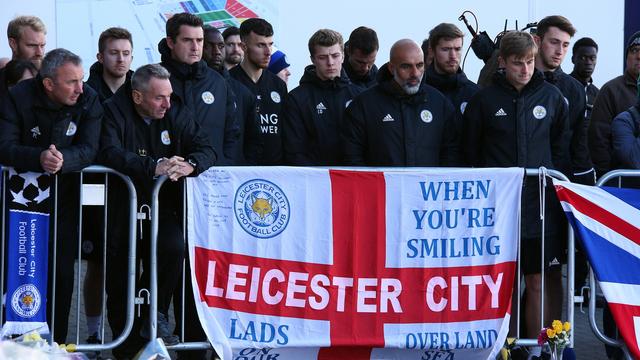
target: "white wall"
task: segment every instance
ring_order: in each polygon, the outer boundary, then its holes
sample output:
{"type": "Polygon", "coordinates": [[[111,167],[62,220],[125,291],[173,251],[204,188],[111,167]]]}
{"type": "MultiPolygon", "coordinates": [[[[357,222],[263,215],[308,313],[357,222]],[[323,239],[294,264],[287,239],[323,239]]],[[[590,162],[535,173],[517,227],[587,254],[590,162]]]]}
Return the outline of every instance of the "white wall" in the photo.
{"type": "MultiPolygon", "coordinates": [[[[441,22],[451,22],[460,27],[466,33],[465,52],[471,38],[463,23],[456,19],[465,10],[472,10],[479,19],[479,29],[487,31],[492,38],[503,29],[505,17],[509,20],[509,28],[514,29],[516,19],[520,27],[550,14],[560,14],[569,18],[578,30],[574,39],[586,36],[594,38],[600,47],[598,63],[594,77],[595,83],[599,85],[622,73],[624,0],[589,2],[589,6],[585,6],[583,1],[573,0],[539,0],[517,1],[495,0],[478,1],[466,0],[449,1],[415,0],[385,1],[343,0],[306,1],[294,0],[272,0],[277,6],[278,19],[269,19],[276,29],[275,40],[277,47],[287,54],[293,75],[290,81],[290,89],[296,85],[306,65],[310,64],[307,46],[308,37],[319,28],[330,28],[341,32],[346,39],[355,26],[365,25],[377,30],[381,46],[376,64],[381,65],[388,60],[388,52],[393,42],[401,38],[410,38],[419,43],[427,36],[429,29],[441,22]]],[[[95,54],[95,47],[87,49],[86,40],[86,29],[78,26],[78,33],[71,38],[56,39],[56,0],[38,0],[20,1],[0,0],[0,28],[6,29],[6,24],[17,14],[33,14],[41,17],[48,27],[47,49],[53,49],[59,42],[79,53],[95,54]],[[85,51],[66,44],[78,43],[85,51]]],[[[483,63],[470,51],[465,66],[465,72],[475,82],[483,63]]],[[[10,50],[5,36],[0,36],[0,56],[10,56],[10,50]]],[[[65,27],[84,20],[60,14],[65,27]]],[[[86,6],[86,0],[64,0],[66,7],[76,2],[79,9],[86,6]]],[[[101,19],[100,24],[118,25],[121,19],[101,19]]],[[[569,53],[563,65],[565,71],[570,73],[572,66],[569,53]]],[[[144,61],[143,54],[136,54],[137,46],[134,52],[137,61],[144,61]]],[[[473,27],[473,17],[467,16],[473,27]]],[[[141,38],[150,34],[141,34],[141,38]]]]}

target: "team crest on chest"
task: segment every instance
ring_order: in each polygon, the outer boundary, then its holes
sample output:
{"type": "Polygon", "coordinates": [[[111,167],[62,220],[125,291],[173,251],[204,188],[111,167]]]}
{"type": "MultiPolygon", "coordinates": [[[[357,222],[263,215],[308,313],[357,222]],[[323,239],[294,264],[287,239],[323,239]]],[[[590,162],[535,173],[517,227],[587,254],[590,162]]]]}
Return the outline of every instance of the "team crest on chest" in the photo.
{"type": "Polygon", "coordinates": [[[72,121],[70,121],[69,125],[66,131],[66,136],[72,136],[76,133],[77,129],[77,125],[72,121]]]}
{"type": "Polygon", "coordinates": [[[161,132],[161,142],[165,145],[170,145],[171,143],[170,135],[169,134],[168,130],[165,130],[161,132]]]}
{"type": "Polygon", "coordinates": [[[433,119],[433,117],[432,113],[428,110],[425,109],[420,112],[420,117],[422,121],[426,123],[430,123],[433,119]]]}
{"type": "Polygon", "coordinates": [[[212,104],[215,100],[215,99],[214,95],[210,92],[208,91],[206,91],[202,93],[201,97],[204,103],[208,104],[212,104]]]}
{"type": "Polygon", "coordinates": [[[280,103],[281,102],[281,98],[279,93],[275,91],[272,91],[270,94],[272,101],[276,103],[280,103]]]}
{"type": "Polygon", "coordinates": [[[536,119],[542,119],[546,116],[547,112],[545,107],[541,105],[536,105],[533,110],[533,114],[536,119]]]}

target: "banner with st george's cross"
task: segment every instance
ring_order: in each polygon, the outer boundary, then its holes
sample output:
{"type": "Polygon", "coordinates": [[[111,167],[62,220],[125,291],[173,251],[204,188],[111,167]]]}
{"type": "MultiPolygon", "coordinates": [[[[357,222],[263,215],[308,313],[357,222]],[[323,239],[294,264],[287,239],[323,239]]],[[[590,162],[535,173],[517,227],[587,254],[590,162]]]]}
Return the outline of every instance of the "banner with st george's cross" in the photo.
{"type": "Polygon", "coordinates": [[[223,359],[426,359],[493,359],[504,343],[508,330],[512,289],[516,265],[521,187],[524,174],[523,169],[430,169],[370,171],[275,167],[227,167],[212,169],[187,181],[188,237],[194,295],[199,316],[209,340],[223,359]]]}

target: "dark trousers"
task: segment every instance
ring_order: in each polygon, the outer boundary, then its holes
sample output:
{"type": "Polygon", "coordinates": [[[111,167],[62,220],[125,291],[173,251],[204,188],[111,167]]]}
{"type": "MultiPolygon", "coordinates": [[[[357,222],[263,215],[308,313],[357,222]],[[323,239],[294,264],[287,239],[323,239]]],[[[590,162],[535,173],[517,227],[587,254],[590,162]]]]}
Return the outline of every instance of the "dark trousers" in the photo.
{"type": "Polygon", "coordinates": [[[54,248],[52,240],[49,243],[48,285],[47,318],[51,330],[52,319],[54,320],[53,333],[55,341],[60,344],[66,343],[66,339],[68,330],[68,321],[74,287],[74,266],[77,250],[77,232],[74,228],[77,224],[77,216],[72,216],[67,212],[59,212],[58,221],[58,229],[56,259],[56,268],[55,299],[54,295],[53,272],[53,258],[54,248]],[[55,310],[55,318],[53,317],[52,310],[55,310]]]}
{"type": "MultiPolygon", "coordinates": [[[[158,276],[157,280],[158,290],[158,311],[167,314],[173,292],[179,280],[184,254],[184,244],[181,223],[175,214],[160,215],[158,234],[158,247],[157,260],[158,276]]],[[[123,332],[126,321],[126,297],[127,283],[126,279],[127,271],[128,245],[126,236],[121,237],[116,240],[120,243],[116,246],[108,246],[107,267],[107,315],[114,338],[123,332]]],[[[142,261],[142,273],[136,272],[137,285],[136,292],[142,288],[149,289],[150,272],[149,267],[150,225],[147,220],[143,227],[142,237],[138,233],[137,244],[137,265],[142,261]]],[[[132,332],[124,343],[113,351],[114,355],[118,358],[131,358],[146,341],[139,336],[139,331],[142,321],[148,321],[148,316],[144,316],[143,319],[136,318],[132,332]]],[[[146,306],[143,314],[149,314],[146,306]]]]}
{"type": "MultiPolygon", "coordinates": [[[[185,303],[182,305],[182,283],[179,284],[174,293],[174,313],[176,321],[176,329],[174,333],[180,335],[180,328],[182,317],[182,310],[184,307],[184,338],[186,342],[198,342],[207,341],[207,338],[202,327],[198,316],[194,299],[191,277],[191,271],[189,261],[186,261],[185,270],[185,280],[184,285],[185,303]]],[[[198,360],[206,358],[206,351],[199,350],[195,351],[182,351],[178,353],[178,359],[198,360]]]]}

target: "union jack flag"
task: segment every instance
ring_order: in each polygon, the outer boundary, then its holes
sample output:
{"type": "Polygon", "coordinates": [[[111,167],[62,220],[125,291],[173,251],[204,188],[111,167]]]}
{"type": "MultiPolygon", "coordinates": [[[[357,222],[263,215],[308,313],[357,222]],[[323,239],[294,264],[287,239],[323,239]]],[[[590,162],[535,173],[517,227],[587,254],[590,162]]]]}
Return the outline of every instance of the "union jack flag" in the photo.
{"type": "Polygon", "coordinates": [[[621,335],[634,358],[640,358],[639,342],[640,338],[640,190],[604,187],[600,188],[575,184],[554,180],[556,192],[566,214],[577,236],[582,241],[589,260],[611,310],[621,335]]]}

